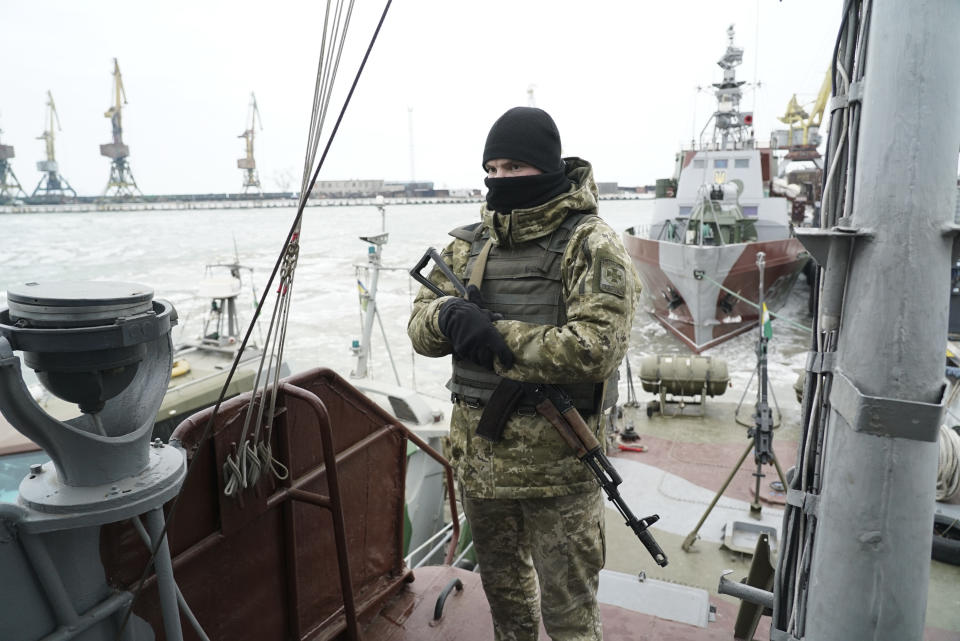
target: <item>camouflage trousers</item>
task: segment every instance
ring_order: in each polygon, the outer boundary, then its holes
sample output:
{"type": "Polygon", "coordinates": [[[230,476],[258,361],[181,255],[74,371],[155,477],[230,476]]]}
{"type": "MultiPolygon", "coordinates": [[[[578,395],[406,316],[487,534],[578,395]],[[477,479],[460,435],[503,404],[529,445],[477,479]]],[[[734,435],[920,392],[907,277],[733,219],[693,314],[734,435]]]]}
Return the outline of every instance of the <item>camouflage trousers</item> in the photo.
{"type": "Polygon", "coordinates": [[[600,572],[605,560],[603,502],[599,490],[561,497],[517,499],[486,499],[464,498],[464,510],[471,528],[483,586],[491,609],[496,641],[538,641],[540,616],[552,641],[601,641],[602,635],[598,604],[596,598],[600,572]]]}

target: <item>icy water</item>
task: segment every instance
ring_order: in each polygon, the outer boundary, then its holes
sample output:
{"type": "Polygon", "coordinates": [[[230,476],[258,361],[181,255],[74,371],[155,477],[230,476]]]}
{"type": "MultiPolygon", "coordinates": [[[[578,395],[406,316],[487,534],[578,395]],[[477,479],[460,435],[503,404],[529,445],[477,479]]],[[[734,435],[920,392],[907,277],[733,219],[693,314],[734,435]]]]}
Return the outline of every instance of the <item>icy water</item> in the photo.
{"type": "MultiPolygon", "coordinates": [[[[254,268],[254,286],[261,293],[295,215],[292,209],[0,214],[0,306],[5,306],[7,287],[30,281],[89,280],[131,281],[153,287],[156,297],[170,300],[179,312],[180,324],[174,331],[175,342],[198,334],[200,320],[208,302],[195,297],[206,264],[232,259],[235,245],[241,263],[254,268]]],[[[324,365],[348,377],[356,362],[349,345],[361,334],[356,265],[366,264],[367,243],[358,238],[382,232],[383,218],[374,206],[311,207],[305,211],[285,357],[296,370],[324,365]]],[[[448,230],[478,219],[480,205],[475,203],[424,205],[393,205],[386,209],[385,225],[390,237],[384,251],[384,265],[397,269],[381,273],[378,301],[383,327],[402,384],[434,396],[444,396],[443,384],[449,374],[449,360],[414,357],[405,331],[416,283],[406,274],[430,245],[439,249],[449,241],[448,230]]],[[[803,368],[808,338],[785,323],[775,323],[769,354],[769,371],[779,402],[788,402],[797,373],[803,368]]],[[[639,366],[642,355],[658,353],[688,354],[688,349],[642,310],[635,319],[629,356],[639,394],[639,366]]],[[[755,332],[748,332],[704,353],[726,359],[735,389],[742,389],[755,367],[755,332]]],[[[600,214],[616,231],[649,222],[653,207],[652,200],[602,201],[600,214]]],[[[376,379],[396,382],[379,327],[374,328],[372,374],[376,379]]],[[[801,277],[781,314],[804,325],[810,325],[806,309],[807,285],[801,277]]],[[[241,306],[248,322],[254,305],[252,293],[246,293],[241,306]]]]}

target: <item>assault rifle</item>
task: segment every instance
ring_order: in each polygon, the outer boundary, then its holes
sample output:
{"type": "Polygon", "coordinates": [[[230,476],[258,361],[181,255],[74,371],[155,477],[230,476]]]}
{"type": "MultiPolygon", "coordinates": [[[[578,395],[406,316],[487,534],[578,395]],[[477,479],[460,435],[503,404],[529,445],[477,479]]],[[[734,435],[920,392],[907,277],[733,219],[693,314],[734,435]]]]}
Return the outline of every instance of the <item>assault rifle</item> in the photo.
{"type": "MultiPolygon", "coordinates": [[[[592,471],[607,496],[659,566],[664,567],[669,561],[648,528],[660,518],[656,514],[640,519],[634,515],[617,490],[622,479],[605,454],[599,441],[587,425],[567,393],[560,387],[550,384],[525,383],[502,377],[501,381],[487,405],[477,428],[477,435],[494,442],[499,441],[506,423],[522,399],[532,400],[538,413],[549,421],[575,453],[576,457],[592,471]]],[[[433,248],[429,248],[419,262],[410,272],[413,277],[440,296],[447,295],[439,288],[420,273],[431,259],[464,298],[468,295],[466,288],[433,248]]]]}

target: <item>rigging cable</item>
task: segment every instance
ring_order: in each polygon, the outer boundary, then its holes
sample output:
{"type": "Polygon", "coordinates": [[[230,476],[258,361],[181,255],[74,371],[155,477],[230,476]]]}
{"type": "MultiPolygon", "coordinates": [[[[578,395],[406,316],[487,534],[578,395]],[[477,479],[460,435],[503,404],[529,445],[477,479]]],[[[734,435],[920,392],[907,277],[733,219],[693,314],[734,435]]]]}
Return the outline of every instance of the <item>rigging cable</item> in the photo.
{"type": "MultiPolygon", "coordinates": [[[[831,124],[827,147],[820,225],[822,229],[829,229],[842,223],[852,210],[854,165],[857,161],[857,143],[860,110],[856,100],[845,100],[865,74],[865,53],[871,0],[846,0],[833,53],[832,69],[833,99],[831,103],[831,124]]],[[[803,638],[805,634],[806,608],[813,549],[817,526],[816,518],[789,504],[785,508],[782,545],[775,576],[773,617],[771,629],[794,638],[803,638]]],[[[802,404],[802,433],[795,473],[788,480],[788,490],[817,496],[821,491],[825,441],[829,423],[829,401],[833,375],[828,371],[816,372],[808,365],[802,404]]],[[[816,302],[810,351],[815,355],[836,352],[848,262],[841,260],[825,269],[818,267],[816,302]]]]}
{"type": "MultiPolygon", "coordinates": [[[[217,400],[198,443],[203,443],[211,434],[214,422],[266,300],[275,278],[289,252],[298,250],[299,234],[305,205],[328,154],[390,8],[393,0],[386,0],[385,6],[328,138],[319,161],[313,169],[313,164],[319,144],[322,128],[330,98],[332,83],[335,76],[329,68],[331,64],[339,67],[340,51],[334,57],[324,58],[330,7],[330,0],[328,0],[322,44],[309,131],[303,181],[296,215],[284,243],[282,252],[278,257],[217,400]],[[327,81],[321,90],[321,78],[327,81]]],[[[134,606],[145,585],[149,570],[166,536],[170,524],[175,518],[181,495],[178,493],[172,501],[168,516],[151,552],[120,625],[117,634],[121,638],[132,614],[134,606]]],[[[338,2],[334,23],[338,26],[342,10],[342,2],[338,2]]],[[[188,463],[183,488],[197,459],[193,459],[188,463]]],[[[349,24],[349,18],[353,5],[351,0],[344,28],[349,24]]]]}

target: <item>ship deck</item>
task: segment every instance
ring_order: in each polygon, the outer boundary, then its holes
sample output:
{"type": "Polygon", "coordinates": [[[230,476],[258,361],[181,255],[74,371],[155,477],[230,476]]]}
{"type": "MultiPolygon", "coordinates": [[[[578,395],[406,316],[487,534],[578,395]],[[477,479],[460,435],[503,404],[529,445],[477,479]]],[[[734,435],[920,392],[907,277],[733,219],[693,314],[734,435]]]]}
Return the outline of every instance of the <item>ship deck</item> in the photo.
{"type": "MultiPolygon", "coordinates": [[[[655,400],[655,395],[638,392],[639,407],[626,407],[618,429],[632,425],[639,439],[625,444],[645,447],[646,452],[619,451],[616,438],[609,453],[624,481],[620,492],[638,517],[658,512],[661,520],[651,528],[669,560],[667,568],[658,567],[611,504],[606,508],[607,569],[635,577],[706,590],[715,612],[705,628],[688,625],[672,626],[669,635],[654,625],[629,637],[612,634],[608,638],[732,639],[739,600],[716,592],[721,574],[733,569],[730,579],[739,581],[748,575],[752,554],[724,546],[724,528],[736,523],[766,525],[780,530],[785,496],[769,485],[778,478],[773,465],[762,466],[759,520],[751,514],[756,467],[752,454],[748,455],[700,529],[698,539],[687,553],[681,547],[750,444],[746,428],[735,420],[750,421],[756,386],[749,390],[738,415],[734,416],[743,390],[731,387],[723,397],[707,399],[702,417],[695,415],[701,407],[688,405],[680,415],[647,417],[645,402],[655,400]]],[[[960,567],[931,560],[925,636],[926,641],[960,640],[960,567]]],[[[774,389],[782,414],[779,427],[774,430],[773,448],[784,474],[795,462],[800,434],[800,408],[792,388],[774,389]]],[[[960,512],[960,494],[938,505],[941,510],[960,512]]],[[[762,617],[755,639],[768,640],[770,619],[762,617]]],[[[639,621],[657,619],[651,615],[635,614],[639,621]]]]}

